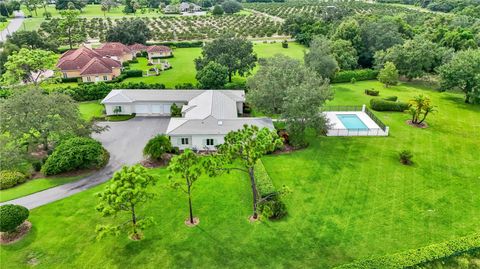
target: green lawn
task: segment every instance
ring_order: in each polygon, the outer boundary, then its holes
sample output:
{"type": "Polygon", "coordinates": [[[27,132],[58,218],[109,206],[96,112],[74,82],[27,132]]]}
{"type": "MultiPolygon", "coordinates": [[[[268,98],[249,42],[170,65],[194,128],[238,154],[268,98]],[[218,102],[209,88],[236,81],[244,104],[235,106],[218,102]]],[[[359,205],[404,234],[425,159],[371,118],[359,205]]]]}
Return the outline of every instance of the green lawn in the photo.
{"type": "MultiPolygon", "coordinates": [[[[196,73],[194,62],[194,59],[201,56],[201,48],[179,48],[174,50],[174,57],[165,59],[171,64],[172,68],[163,72],[158,76],[154,76],[137,78],[129,78],[124,81],[127,82],[163,83],[168,88],[174,88],[176,84],[191,83],[196,85],[196,81],[195,77],[196,73]]],[[[274,56],[276,54],[283,54],[300,60],[303,59],[303,55],[305,47],[297,43],[291,42],[288,49],[282,48],[281,43],[277,42],[278,43],[254,43],[254,50],[259,58],[265,58],[274,56]]],[[[135,69],[148,70],[146,58],[139,58],[139,63],[130,65],[130,69],[135,69]]],[[[233,81],[238,83],[244,81],[245,77],[235,76],[233,81]]],[[[253,71],[254,74],[258,68],[258,66],[253,71]]]]}
{"type": "Polygon", "coordinates": [[[99,117],[103,116],[103,114],[104,106],[98,101],[92,101],[88,102],[82,102],[78,103],[80,113],[83,119],[89,121],[94,117],[99,117]]]}
{"type": "Polygon", "coordinates": [[[70,177],[65,177],[43,178],[30,180],[22,184],[9,189],[4,190],[0,190],[0,202],[3,202],[21,197],[34,193],[57,186],[65,184],[80,179],[84,177],[84,175],[80,176],[70,177]]]}
{"type": "Polygon", "coordinates": [[[336,96],[333,105],[361,105],[371,98],[363,94],[363,88],[379,88],[382,96],[395,95],[405,101],[419,93],[428,94],[439,111],[427,119],[430,128],[416,129],[403,123],[410,117],[405,113],[376,113],[391,129],[390,137],[328,137],[310,138],[310,148],[288,154],[263,157],[265,167],[277,187],[286,185],[293,191],[285,200],[290,214],[282,221],[249,223],[247,219],[250,213],[251,199],[248,180],[244,174],[234,173],[213,179],[201,178],[195,185],[193,201],[195,215],[200,216],[200,224],[194,228],[187,228],[183,223],[188,211],[186,196],[169,188],[165,169],[151,170],[160,179],[156,189],[157,197],[139,212],[156,218],[157,225],[146,232],[146,240],[134,243],[123,236],[96,241],[94,231],[96,224],[111,221],[101,218],[94,209],[96,202],[95,193],[101,190],[101,186],[31,211],[30,219],[34,228],[26,238],[15,244],[1,247],[0,258],[2,267],[29,268],[32,262],[39,268],[91,267],[99,268],[326,268],[369,256],[386,254],[423,246],[478,232],[480,220],[480,168],[478,161],[478,152],[480,132],[480,106],[464,105],[462,95],[453,93],[441,93],[418,86],[403,84],[385,90],[378,82],[359,82],[355,84],[335,84],[336,96]],[[413,152],[415,165],[408,167],[400,164],[396,155],[405,148],[413,152]]]}

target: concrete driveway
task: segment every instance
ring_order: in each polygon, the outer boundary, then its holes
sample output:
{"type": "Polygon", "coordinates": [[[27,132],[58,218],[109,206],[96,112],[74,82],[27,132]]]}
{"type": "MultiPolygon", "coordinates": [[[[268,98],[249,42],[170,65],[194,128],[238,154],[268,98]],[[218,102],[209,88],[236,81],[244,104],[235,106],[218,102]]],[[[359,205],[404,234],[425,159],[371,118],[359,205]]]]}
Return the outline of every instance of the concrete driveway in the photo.
{"type": "Polygon", "coordinates": [[[170,118],[162,117],[136,117],[130,120],[119,122],[100,122],[99,126],[109,126],[109,130],[98,134],[93,134],[92,137],[100,141],[103,145],[110,153],[110,157],[112,161],[125,165],[133,165],[143,160],[143,149],[149,139],[159,134],[165,134],[170,118]]]}
{"type": "Polygon", "coordinates": [[[55,187],[6,202],[0,203],[0,205],[7,204],[19,204],[31,209],[62,199],[102,183],[110,179],[114,172],[118,170],[124,165],[132,165],[144,160],[142,151],[149,139],[156,135],[165,133],[170,119],[157,117],[137,117],[130,120],[121,122],[102,122],[98,124],[104,126],[108,125],[110,127],[108,131],[92,135],[95,139],[99,140],[110,153],[110,160],[106,167],[95,173],[80,180],[55,187]]]}
{"type": "Polygon", "coordinates": [[[21,25],[22,25],[25,18],[23,12],[19,11],[14,11],[14,18],[10,20],[10,22],[8,26],[2,31],[0,33],[0,41],[5,42],[8,36],[13,34],[15,32],[20,29],[21,25]]]}

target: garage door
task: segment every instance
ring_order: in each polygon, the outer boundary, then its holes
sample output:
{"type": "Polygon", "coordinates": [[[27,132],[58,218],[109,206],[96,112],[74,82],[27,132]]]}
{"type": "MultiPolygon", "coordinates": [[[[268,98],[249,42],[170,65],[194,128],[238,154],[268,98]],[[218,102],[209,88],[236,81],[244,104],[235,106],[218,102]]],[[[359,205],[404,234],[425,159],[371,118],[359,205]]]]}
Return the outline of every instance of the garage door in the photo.
{"type": "Polygon", "coordinates": [[[149,113],[148,108],[148,106],[146,105],[135,105],[135,112],[138,114],[145,114],[149,113]]]}
{"type": "Polygon", "coordinates": [[[159,114],[163,113],[162,112],[162,105],[153,105],[151,106],[152,110],[152,113],[159,114]]]}

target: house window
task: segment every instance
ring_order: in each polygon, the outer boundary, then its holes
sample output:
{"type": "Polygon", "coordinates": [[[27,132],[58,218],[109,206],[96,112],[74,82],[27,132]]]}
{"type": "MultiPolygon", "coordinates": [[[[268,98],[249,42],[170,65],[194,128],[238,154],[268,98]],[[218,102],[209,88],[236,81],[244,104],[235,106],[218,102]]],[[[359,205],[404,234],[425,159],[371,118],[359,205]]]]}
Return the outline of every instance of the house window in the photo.
{"type": "Polygon", "coordinates": [[[91,82],[91,78],[89,77],[87,77],[87,82],[91,82]]]}
{"type": "Polygon", "coordinates": [[[108,77],[107,76],[103,76],[103,80],[106,81],[108,80],[108,77]]]}
{"type": "Polygon", "coordinates": [[[68,78],[68,77],[67,73],[63,73],[63,78],[68,78]]]}
{"type": "Polygon", "coordinates": [[[206,139],[206,145],[209,146],[213,146],[214,144],[214,139],[206,139]]]}
{"type": "Polygon", "coordinates": [[[181,144],[184,145],[188,145],[189,143],[189,138],[181,138],[181,144]]]}
{"type": "Polygon", "coordinates": [[[114,106],[113,111],[115,114],[121,113],[122,111],[122,107],[120,106],[114,106]]]}

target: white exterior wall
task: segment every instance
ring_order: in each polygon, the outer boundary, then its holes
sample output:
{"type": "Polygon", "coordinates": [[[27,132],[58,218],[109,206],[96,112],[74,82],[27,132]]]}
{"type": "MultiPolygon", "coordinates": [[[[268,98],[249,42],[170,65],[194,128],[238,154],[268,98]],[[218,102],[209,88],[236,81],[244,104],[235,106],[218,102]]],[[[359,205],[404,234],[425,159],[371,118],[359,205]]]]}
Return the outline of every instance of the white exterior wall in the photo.
{"type": "Polygon", "coordinates": [[[203,150],[207,149],[210,150],[214,150],[216,145],[222,144],[224,141],[224,135],[190,135],[186,136],[176,135],[175,136],[171,136],[170,135],[171,139],[172,146],[177,147],[181,150],[183,150],[187,148],[195,148],[198,150],[203,150]],[[214,145],[212,146],[206,146],[206,139],[214,139],[214,145]],[[182,145],[181,142],[181,138],[189,138],[189,145],[182,145]]]}
{"type": "Polygon", "coordinates": [[[132,108],[130,104],[106,104],[105,107],[106,115],[115,115],[115,113],[113,111],[116,106],[121,106],[122,111],[119,113],[116,114],[121,115],[130,115],[134,112],[132,112],[132,108]]]}
{"type": "MultiPolygon", "coordinates": [[[[117,114],[131,115],[130,114],[136,113],[137,116],[170,116],[170,110],[169,108],[174,102],[132,102],[134,103],[122,104],[121,103],[115,104],[105,104],[106,110],[106,115],[114,115],[113,110],[115,106],[122,106],[122,112],[117,114]],[[146,112],[141,111],[137,111],[141,106],[146,112]],[[167,108],[168,112],[164,110],[167,108]]],[[[181,107],[185,104],[183,103],[175,102],[181,109],[181,107]]]]}
{"type": "Polygon", "coordinates": [[[243,102],[238,102],[236,103],[237,107],[237,113],[242,114],[243,114],[243,102]]]}

